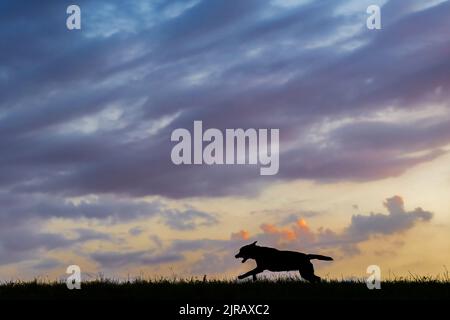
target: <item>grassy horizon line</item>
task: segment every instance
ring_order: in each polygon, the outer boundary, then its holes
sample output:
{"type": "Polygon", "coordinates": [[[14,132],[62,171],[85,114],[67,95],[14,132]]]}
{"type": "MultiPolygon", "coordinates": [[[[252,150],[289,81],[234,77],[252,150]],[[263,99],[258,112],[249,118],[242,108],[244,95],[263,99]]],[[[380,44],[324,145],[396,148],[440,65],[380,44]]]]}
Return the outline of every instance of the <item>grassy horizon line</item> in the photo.
{"type": "Polygon", "coordinates": [[[74,299],[88,300],[105,299],[122,299],[163,301],[221,301],[225,300],[238,301],[260,300],[265,301],[300,300],[423,300],[450,299],[450,279],[441,277],[414,276],[407,279],[401,277],[397,279],[381,281],[381,289],[368,290],[364,279],[345,281],[326,279],[319,283],[310,283],[294,278],[263,279],[256,281],[223,279],[225,280],[188,278],[135,279],[124,281],[117,279],[98,279],[82,282],[80,290],[67,288],[65,281],[44,282],[37,279],[30,281],[13,281],[0,283],[0,300],[33,299],[43,300],[52,299],[61,300],[74,299]]]}

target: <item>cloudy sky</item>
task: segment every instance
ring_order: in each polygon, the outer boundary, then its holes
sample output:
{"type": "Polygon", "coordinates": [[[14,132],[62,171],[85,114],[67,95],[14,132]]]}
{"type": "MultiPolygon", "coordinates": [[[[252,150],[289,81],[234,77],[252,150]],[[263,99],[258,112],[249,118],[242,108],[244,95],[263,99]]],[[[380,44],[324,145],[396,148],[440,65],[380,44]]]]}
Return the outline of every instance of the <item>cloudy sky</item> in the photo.
{"type": "Polygon", "coordinates": [[[439,274],[450,264],[450,154],[450,2],[439,0],[378,1],[238,0],[134,1],[55,1],[1,1],[0,11],[0,280],[62,276],[68,264],[78,264],[86,278],[101,273],[113,276],[191,276],[207,274],[218,277],[232,277],[253,266],[251,262],[243,265],[233,257],[239,246],[257,240],[262,245],[332,255],[335,262],[318,263],[319,275],[333,277],[364,276],[368,265],[378,264],[384,275],[439,274]],[[258,166],[175,166],[171,161],[171,132],[177,128],[192,128],[194,120],[201,120],[206,128],[280,128],[280,172],[275,176],[260,176],[258,166]],[[82,30],[66,29],[66,7],[74,2],[81,7],[82,30]],[[368,30],[366,8],[373,3],[381,6],[382,30],[368,30]]]}

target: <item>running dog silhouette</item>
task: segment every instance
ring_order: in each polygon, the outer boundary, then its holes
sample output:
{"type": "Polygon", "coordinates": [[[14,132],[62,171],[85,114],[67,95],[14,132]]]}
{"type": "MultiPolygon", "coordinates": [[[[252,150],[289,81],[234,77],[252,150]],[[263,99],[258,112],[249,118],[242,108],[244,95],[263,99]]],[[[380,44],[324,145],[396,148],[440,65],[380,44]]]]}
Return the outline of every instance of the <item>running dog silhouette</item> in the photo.
{"type": "Polygon", "coordinates": [[[333,259],[327,256],[312,254],[308,254],[292,251],[283,251],[268,247],[256,246],[257,240],[251,244],[244,246],[240,249],[239,253],[235,255],[235,258],[243,258],[242,263],[246,262],[249,259],[254,259],[257,265],[255,269],[238,276],[238,279],[242,279],[251,276],[253,277],[253,281],[256,281],[256,275],[264,271],[265,270],[278,272],[279,271],[288,271],[299,270],[301,277],[310,282],[318,282],[322,279],[314,274],[314,268],[310,260],[314,259],[332,261],[333,259]]]}

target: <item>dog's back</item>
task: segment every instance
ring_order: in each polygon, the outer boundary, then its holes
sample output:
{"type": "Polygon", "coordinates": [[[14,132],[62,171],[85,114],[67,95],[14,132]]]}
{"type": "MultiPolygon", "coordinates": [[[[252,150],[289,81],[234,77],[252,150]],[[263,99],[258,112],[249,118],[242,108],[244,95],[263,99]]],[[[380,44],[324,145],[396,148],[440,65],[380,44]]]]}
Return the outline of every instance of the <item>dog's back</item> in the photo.
{"type": "Polygon", "coordinates": [[[299,270],[299,265],[309,262],[306,254],[298,252],[292,251],[284,251],[273,248],[267,247],[255,247],[255,260],[258,266],[266,270],[273,271],[286,271],[299,270]]]}

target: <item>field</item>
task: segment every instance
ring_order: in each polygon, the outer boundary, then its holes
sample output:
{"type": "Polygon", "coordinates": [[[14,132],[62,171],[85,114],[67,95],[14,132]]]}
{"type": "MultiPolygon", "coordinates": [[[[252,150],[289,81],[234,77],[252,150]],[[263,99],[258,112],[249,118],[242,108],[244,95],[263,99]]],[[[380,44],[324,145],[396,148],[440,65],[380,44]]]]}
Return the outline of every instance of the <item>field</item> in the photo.
{"type": "Polygon", "coordinates": [[[34,299],[43,300],[57,299],[62,300],[100,300],[109,299],[132,300],[148,300],[154,302],[186,301],[201,302],[230,301],[228,302],[306,300],[310,301],[329,300],[437,300],[450,298],[450,281],[441,279],[421,278],[412,278],[381,282],[381,290],[369,290],[364,281],[347,281],[327,280],[317,284],[311,284],[295,279],[267,279],[254,282],[248,281],[241,281],[215,280],[205,281],[192,279],[186,280],[172,280],[168,279],[124,281],[106,280],[98,280],[81,283],[81,290],[68,290],[64,282],[44,282],[35,280],[30,282],[9,282],[0,284],[0,300],[34,299]]]}

